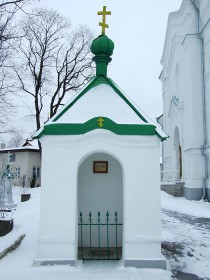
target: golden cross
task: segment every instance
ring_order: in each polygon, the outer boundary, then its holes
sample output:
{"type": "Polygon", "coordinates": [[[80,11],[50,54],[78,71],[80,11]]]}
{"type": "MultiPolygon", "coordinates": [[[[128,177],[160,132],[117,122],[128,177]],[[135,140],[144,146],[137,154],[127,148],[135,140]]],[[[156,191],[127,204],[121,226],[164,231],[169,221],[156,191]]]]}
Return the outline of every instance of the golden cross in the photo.
{"type": "Polygon", "coordinates": [[[98,120],[97,118],[98,125],[99,127],[103,127],[103,124],[104,120],[101,116],[98,120]]]}
{"type": "Polygon", "coordinates": [[[102,22],[99,22],[99,24],[102,28],[102,33],[104,36],[105,32],[105,28],[109,28],[109,26],[110,25],[106,24],[106,15],[111,15],[111,11],[106,11],[106,6],[103,6],[103,11],[98,12],[98,15],[102,15],[102,22]]]}

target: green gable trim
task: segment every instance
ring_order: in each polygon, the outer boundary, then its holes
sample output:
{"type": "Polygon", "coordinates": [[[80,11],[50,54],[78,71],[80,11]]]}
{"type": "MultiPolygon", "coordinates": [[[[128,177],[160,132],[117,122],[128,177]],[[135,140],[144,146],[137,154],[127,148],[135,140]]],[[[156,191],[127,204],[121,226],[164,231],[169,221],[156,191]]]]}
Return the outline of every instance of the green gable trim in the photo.
{"type": "MultiPolygon", "coordinates": [[[[142,115],[130,102],[118,88],[114,82],[109,78],[108,77],[104,77],[107,81],[108,85],[109,83],[110,85],[118,94],[132,109],[140,118],[142,120],[146,123],[148,123],[148,122],[142,115]]],[[[155,129],[155,133],[161,140],[162,141],[166,140],[169,137],[162,137],[155,129]]]]}
{"type": "MultiPolygon", "coordinates": [[[[55,122],[59,119],[60,119],[63,114],[67,111],[84,95],[90,90],[95,87],[102,84],[106,84],[111,86],[114,90],[128,105],[137,115],[141,120],[147,124],[148,122],[142,115],[131,103],[124,95],[119,89],[115,83],[109,78],[104,76],[96,76],[91,79],[89,83],[74,100],[65,108],[53,119],[53,122],[55,122]]],[[[166,137],[162,137],[156,130],[155,133],[161,140],[162,141],[163,141],[168,138],[166,137]]]]}
{"type": "Polygon", "coordinates": [[[92,78],[92,79],[89,83],[75,99],[64,109],[57,115],[53,121],[54,122],[55,122],[67,111],[86,93],[91,89],[101,84],[108,84],[108,83],[103,76],[99,76],[92,78]]]}
{"type": "Polygon", "coordinates": [[[108,81],[107,82],[114,90],[128,105],[139,117],[140,119],[146,123],[148,123],[148,122],[142,115],[130,102],[118,88],[117,86],[110,78],[106,77],[104,78],[108,81]]]}
{"type": "Polygon", "coordinates": [[[110,85],[113,89],[128,105],[137,115],[142,120],[147,123],[148,123],[147,121],[140,113],[129,101],[110,78],[103,76],[98,76],[94,78],[93,78],[86,88],[84,88],[84,89],[71,103],[62,111],[58,115],[53,121],[54,122],[56,121],[67,111],[86,93],[91,89],[99,85],[104,84],[110,85]]]}
{"type": "Polygon", "coordinates": [[[161,142],[167,139],[168,137],[169,139],[169,136],[165,137],[162,137],[156,130],[155,133],[161,140],[161,142]]]}
{"type": "Polygon", "coordinates": [[[82,124],[55,123],[45,125],[43,130],[34,138],[40,138],[44,135],[81,135],[96,129],[103,129],[108,130],[118,135],[146,135],[151,136],[155,135],[155,127],[154,125],[146,124],[118,124],[114,122],[108,118],[102,117],[96,117],[82,124]]]}

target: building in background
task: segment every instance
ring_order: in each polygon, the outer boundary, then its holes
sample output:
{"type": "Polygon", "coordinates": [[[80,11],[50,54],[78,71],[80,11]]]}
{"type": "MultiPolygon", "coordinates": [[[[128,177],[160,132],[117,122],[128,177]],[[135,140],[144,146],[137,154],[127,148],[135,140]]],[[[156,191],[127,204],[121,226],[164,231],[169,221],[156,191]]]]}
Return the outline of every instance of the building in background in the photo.
{"type": "Polygon", "coordinates": [[[209,164],[210,152],[209,142],[210,136],[210,32],[210,0],[197,1],[189,0],[183,0],[179,10],[169,14],[168,22],[163,53],[161,61],[163,68],[160,77],[162,83],[163,115],[161,119],[164,131],[171,137],[163,143],[163,181],[168,182],[173,182],[178,180],[184,181],[184,196],[189,199],[198,200],[202,198],[210,200],[209,164]]]}
{"type": "Polygon", "coordinates": [[[26,186],[31,186],[32,181],[34,181],[35,185],[33,186],[37,187],[40,186],[41,180],[41,158],[39,148],[37,142],[38,141],[29,141],[27,140],[25,144],[21,147],[7,148],[0,149],[0,174],[1,174],[3,170],[5,165],[9,162],[9,163],[14,175],[14,179],[13,181],[14,185],[21,185],[21,180],[24,175],[26,176],[26,186]]]}

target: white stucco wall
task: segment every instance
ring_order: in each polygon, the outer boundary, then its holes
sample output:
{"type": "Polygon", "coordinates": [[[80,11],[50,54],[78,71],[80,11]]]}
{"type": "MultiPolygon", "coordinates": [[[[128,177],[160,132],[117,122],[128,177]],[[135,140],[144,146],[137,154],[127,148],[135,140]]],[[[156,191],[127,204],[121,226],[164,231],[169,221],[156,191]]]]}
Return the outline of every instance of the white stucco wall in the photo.
{"type": "MultiPolygon", "coordinates": [[[[205,51],[205,74],[206,90],[207,94],[206,96],[207,116],[207,124],[208,142],[206,151],[210,160],[210,120],[210,93],[209,95],[210,89],[210,24],[209,20],[210,10],[210,1],[206,0],[200,2],[202,18],[202,27],[206,26],[203,32],[205,51]],[[208,24],[205,23],[209,22],[208,23],[208,24]]],[[[210,201],[210,180],[208,180],[209,198],[210,201]]],[[[210,161],[209,163],[209,175],[210,173],[210,161]]]]}
{"type": "Polygon", "coordinates": [[[158,260],[162,259],[161,251],[160,222],[160,189],[159,182],[160,178],[159,161],[160,156],[159,139],[155,136],[119,136],[105,130],[99,130],[78,136],[44,136],[41,138],[42,148],[42,178],[41,211],[40,230],[39,234],[37,260],[77,260],[78,234],[78,170],[83,161],[91,155],[97,153],[104,153],[110,155],[118,161],[122,168],[123,180],[123,260],[158,260]]]}
{"type": "MultiPolygon", "coordinates": [[[[163,66],[163,70],[160,77],[162,83],[163,99],[163,129],[169,134],[170,138],[164,142],[163,161],[165,173],[165,181],[171,181],[172,173],[177,171],[176,162],[176,152],[174,148],[173,137],[176,126],[179,130],[180,142],[182,149],[182,158],[183,174],[182,178],[185,183],[186,195],[188,199],[200,199],[202,195],[202,182],[205,175],[204,168],[204,159],[201,153],[201,147],[204,143],[202,93],[202,75],[201,52],[201,44],[197,34],[197,16],[194,8],[190,0],[183,0],[179,11],[170,14],[169,16],[164,48],[161,62],[163,66]],[[179,100],[177,104],[172,103],[173,96],[177,96],[179,100]],[[179,69],[179,84],[177,88],[177,66],[179,69]]],[[[210,23],[209,19],[210,11],[210,1],[198,1],[200,12],[200,28],[204,41],[204,53],[205,75],[206,92],[207,120],[208,139],[210,139],[210,124],[209,119],[210,103],[208,91],[209,87],[210,51],[210,23]]],[[[210,155],[208,147],[205,151],[210,155]]],[[[209,147],[209,140],[206,146],[209,147]]]]}

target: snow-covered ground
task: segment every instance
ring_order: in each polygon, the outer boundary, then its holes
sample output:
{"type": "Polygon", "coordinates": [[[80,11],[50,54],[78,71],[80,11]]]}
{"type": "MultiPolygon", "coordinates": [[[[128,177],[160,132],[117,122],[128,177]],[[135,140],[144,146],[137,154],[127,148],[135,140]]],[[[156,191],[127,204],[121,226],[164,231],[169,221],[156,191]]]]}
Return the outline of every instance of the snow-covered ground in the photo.
{"type": "Polygon", "coordinates": [[[32,264],[36,254],[38,230],[39,230],[39,212],[40,188],[31,189],[31,198],[28,202],[20,203],[20,190],[16,187],[14,191],[16,200],[19,204],[14,214],[15,222],[13,231],[4,237],[0,237],[0,253],[20,236],[24,234],[26,235],[21,244],[17,249],[0,260],[0,279],[17,280],[59,280],[73,279],[78,280],[82,279],[101,280],[111,279],[122,280],[126,279],[139,280],[170,280],[172,275],[170,271],[179,269],[182,271],[195,274],[205,279],[210,278],[210,233],[209,229],[202,225],[202,219],[207,222],[210,217],[210,204],[202,202],[194,202],[188,201],[183,198],[174,198],[163,192],[162,193],[162,236],[166,246],[164,252],[167,258],[168,271],[147,269],[124,268],[120,262],[101,261],[99,262],[86,262],[82,265],[78,263],[78,267],[62,266],[33,267],[32,264]],[[167,251],[169,243],[176,246],[172,246],[172,250],[167,251]]]}
{"type": "Polygon", "coordinates": [[[175,271],[180,271],[193,274],[198,276],[202,279],[210,279],[210,203],[201,201],[189,201],[183,198],[175,198],[162,191],[162,246],[165,250],[163,251],[167,258],[168,269],[175,271]]]}

